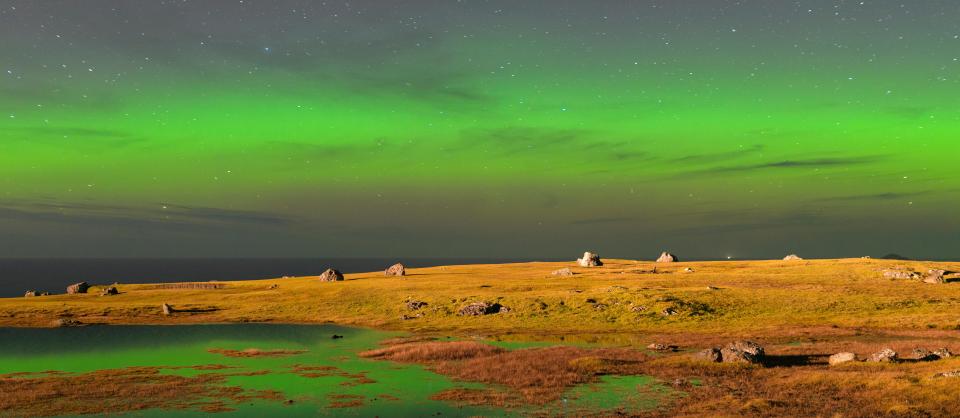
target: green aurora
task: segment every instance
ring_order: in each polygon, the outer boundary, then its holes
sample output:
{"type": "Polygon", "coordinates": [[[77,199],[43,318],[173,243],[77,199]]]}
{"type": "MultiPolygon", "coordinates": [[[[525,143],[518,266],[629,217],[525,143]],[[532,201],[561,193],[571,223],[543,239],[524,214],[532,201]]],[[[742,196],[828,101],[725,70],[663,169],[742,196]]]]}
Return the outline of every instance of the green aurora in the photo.
{"type": "Polygon", "coordinates": [[[415,256],[570,257],[590,248],[605,256],[648,258],[665,248],[693,258],[770,257],[796,252],[813,258],[895,253],[928,258],[955,258],[960,246],[960,178],[955,171],[960,148],[960,12],[959,2],[702,1],[448,1],[319,3],[293,2],[3,1],[0,7],[0,256],[415,256]]]}

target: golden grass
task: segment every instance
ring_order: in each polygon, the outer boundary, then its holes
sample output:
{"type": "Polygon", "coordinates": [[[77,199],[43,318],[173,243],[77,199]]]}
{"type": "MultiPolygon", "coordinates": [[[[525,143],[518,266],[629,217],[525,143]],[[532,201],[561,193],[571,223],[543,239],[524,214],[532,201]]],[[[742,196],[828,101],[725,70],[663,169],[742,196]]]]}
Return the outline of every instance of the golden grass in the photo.
{"type": "Polygon", "coordinates": [[[48,326],[55,318],[70,317],[85,323],[120,324],[176,324],[226,322],[338,323],[400,330],[504,333],[517,332],[555,334],[592,332],[623,332],[751,334],[777,331],[785,327],[821,329],[834,326],[843,328],[956,329],[960,323],[955,313],[960,305],[960,283],[926,284],[915,281],[883,279],[880,270],[901,265],[921,271],[934,267],[952,271],[960,271],[960,263],[847,259],[839,260],[700,262],[659,265],[652,275],[653,263],[622,260],[607,260],[602,268],[582,268],[570,263],[531,263],[453,266],[413,269],[404,278],[384,277],[381,272],[346,275],[346,281],[324,284],[312,277],[219,283],[222,289],[160,288],[155,284],[119,286],[121,295],[99,298],[95,287],[89,294],[0,299],[0,326],[48,326]],[[480,317],[463,317],[456,314],[463,305],[478,301],[498,302],[512,309],[508,312],[480,317]],[[408,298],[429,302],[421,317],[405,320],[403,316],[411,313],[404,304],[408,298]],[[549,272],[566,266],[580,274],[570,277],[554,277],[549,272]],[[179,312],[166,317],[159,306],[166,302],[179,312]],[[669,307],[678,314],[666,317],[660,313],[669,307]],[[685,267],[692,267],[696,273],[681,273],[685,267]]]}

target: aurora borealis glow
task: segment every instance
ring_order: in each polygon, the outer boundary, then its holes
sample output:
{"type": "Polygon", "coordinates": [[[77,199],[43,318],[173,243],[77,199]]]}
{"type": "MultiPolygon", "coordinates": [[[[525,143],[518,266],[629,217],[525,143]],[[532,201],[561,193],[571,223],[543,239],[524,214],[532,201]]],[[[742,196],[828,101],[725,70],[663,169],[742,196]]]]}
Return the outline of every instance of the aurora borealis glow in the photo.
{"type": "Polygon", "coordinates": [[[28,1],[0,1],[0,256],[468,256],[573,257],[589,248],[609,257],[649,258],[666,249],[690,257],[771,257],[796,252],[812,258],[894,253],[931,258],[955,258],[960,248],[960,174],[960,2],[952,1],[454,1],[28,1]]]}

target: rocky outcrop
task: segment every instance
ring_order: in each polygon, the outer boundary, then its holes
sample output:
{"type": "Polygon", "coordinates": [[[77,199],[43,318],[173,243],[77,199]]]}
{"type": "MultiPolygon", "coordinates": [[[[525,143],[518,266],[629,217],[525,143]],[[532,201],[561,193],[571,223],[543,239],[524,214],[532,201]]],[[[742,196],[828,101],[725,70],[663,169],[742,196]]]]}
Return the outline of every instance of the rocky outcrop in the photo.
{"type": "Polygon", "coordinates": [[[387,268],[384,272],[385,276],[405,276],[405,267],[402,263],[397,263],[387,268]]]}
{"type": "Polygon", "coordinates": [[[587,267],[598,267],[603,265],[602,261],[598,255],[591,252],[585,252],[582,258],[577,259],[578,266],[587,267]]]}
{"type": "Polygon", "coordinates": [[[114,286],[109,286],[101,291],[100,296],[103,296],[118,295],[119,293],[118,289],[114,286]]]}
{"type": "Polygon", "coordinates": [[[900,268],[894,269],[887,269],[882,271],[883,277],[890,279],[919,279],[921,278],[920,274],[908,269],[900,268]]]}
{"type": "Polygon", "coordinates": [[[559,276],[564,277],[572,276],[576,274],[569,268],[564,268],[553,271],[551,274],[555,276],[559,276]]]}
{"type": "Polygon", "coordinates": [[[668,252],[662,252],[658,259],[655,261],[658,263],[666,263],[679,262],[679,259],[674,255],[668,252]]]}
{"type": "Polygon", "coordinates": [[[930,269],[927,273],[923,280],[924,283],[935,284],[941,284],[946,282],[945,277],[946,271],[941,269],[930,269]]]}
{"type": "Polygon", "coordinates": [[[783,258],[784,261],[796,261],[803,260],[803,258],[795,254],[790,254],[783,258]]]}
{"type": "Polygon", "coordinates": [[[893,350],[889,348],[885,348],[869,356],[867,361],[872,362],[894,362],[898,361],[898,354],[893,350]]]}
{"type": "Polygon", "coordinates": [[[40,292],[33,290],[29,290],[25,293],[24,297],[37,297],[41,296],[40,292]]]}
{"type": "Polygon", "coordinates": [[[334,268],[329,268],[323,272],[319,277],[319,281],[324,282],[328,282],[343,281],[344,277],[342,273],[334,268]]]}
{"type": "Polygon", "coordinates": [[[68,286],[66,290],[67,294],[78,294],[87,293],[90,286],[87,282],[81,282],[68,286]]]}
{"type": "Polygon", "coordinates": [[[852,362],[857,360],[855,353],[849,352],[843,352],[831,355],[828,360],[830,366],[833,366],[845,363],[852,362]]]}
{"type": "Polygon", "coordinates": [[[480,316],[499,313],[503,307],[499,303],[481,302],[476,302],[465,306],[460,309],[458,314],[461,316],[480,316]]]}

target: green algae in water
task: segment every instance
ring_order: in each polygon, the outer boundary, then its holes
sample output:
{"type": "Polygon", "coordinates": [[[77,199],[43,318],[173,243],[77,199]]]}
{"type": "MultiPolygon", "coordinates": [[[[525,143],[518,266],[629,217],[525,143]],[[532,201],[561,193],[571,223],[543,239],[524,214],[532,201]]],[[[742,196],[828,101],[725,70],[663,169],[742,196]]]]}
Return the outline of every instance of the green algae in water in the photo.
{"type": "MultiPolygon", "coordinates": [[[[47,329],[0,329],[0,374],[55,371],[78,373],[133,367],[162,367],[162,373],[190,376],[205,373],[241,374],[251,372],[264,374],[234,375],[228,377],[226,385],[252,390],[281,391],[284,401],[255,399],[238,403],[228,400],[227,405],[232,411],[219,412],[217,416],[420,416],[440,414],[444,416],[509,415],[508,411],[489,408],[461,407],[428,399],[431,395],[446,389],[463,386],[415,365],[405,365],[357,358],[357,352],[376,347],[378,342],[398,334],[368,330],[333,326],[244,324],[238,325],[151,326],[111,326],[47,329]],[[243,351],[250,348],[265,350],[307,350],[301,354],[272,357],[230,357],[208,351],[215,349],[243,351]],[[337,401],[358,401],[356,405],[333,409],[337,401]],[[228,367],[217,370],[197,370],[186,367],[205,366],[228,367]],[[310,368],[326,370],[312,377],[308,375],[310,368]]],[[[128,413],[124,416],[151,417],[183,417],[206,416],[206,412],[195,410],[147,410],[128,413]]]]}
{"type": "Polygon", "coordinates": [[[554,411],[563,415],[577,415],[579,411],[597,412],[602,411],[618,411],[629,415],[638,413],[656,408],[662,401],[673,393],[672,389],[663,385],[653,378],[648,376],[601,376],[598,382],[578,386],[567,391],[563,399],[551,405],[554,411]]]}

